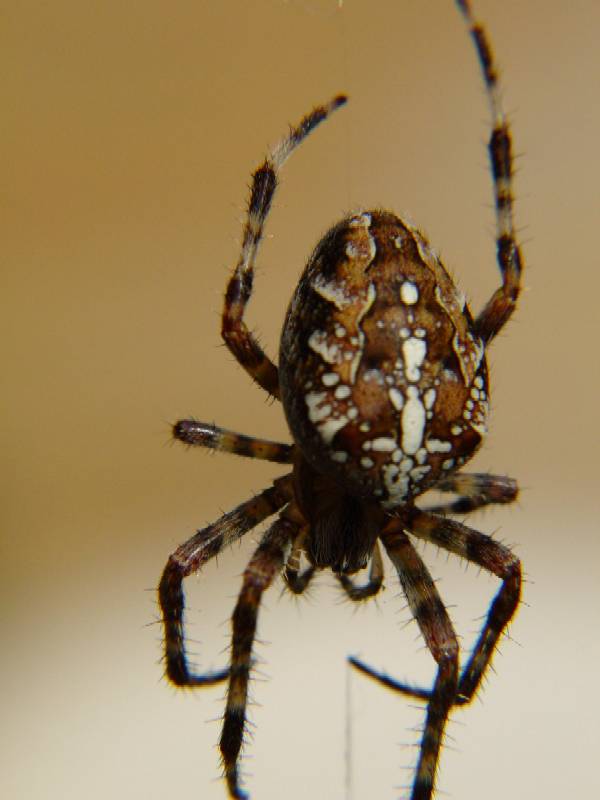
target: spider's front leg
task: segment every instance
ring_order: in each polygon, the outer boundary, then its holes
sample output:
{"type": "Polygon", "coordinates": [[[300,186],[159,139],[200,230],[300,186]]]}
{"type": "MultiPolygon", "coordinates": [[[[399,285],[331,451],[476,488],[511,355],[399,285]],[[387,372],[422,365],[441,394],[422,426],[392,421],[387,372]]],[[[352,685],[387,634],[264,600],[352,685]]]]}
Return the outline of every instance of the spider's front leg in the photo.
{"type": "Polygon", "coordinates": [[[190,670],[185,646],[184,625],[184,604],[183,579],[198,570],[201,566],[258,524],[281,509],[292,498],[291,475],[275,480],[274,485],[222,517],[215,523],[199,531],[181,546],[170,556],[161,579],[158,592],[164,628],[164,639],[166,674],[170,681],[177,686],[192,686],[211,685],[224,680],[230,672],[227,668],[212,673],[196,674],[190,670]]]}
{"type": "Polygon", "coordinates": [[[252,665],[252,650],[256,629],[258,612],[262,595],[283,567],[286,553],[298,531],[296,524],[281,516],[276,520],[263,537],[244,573],[243,584],[232,619],[232,646],[228,693],[222,733],[220,741],[224,772],[230,796],[239,799],[248,797],[240,786],[238,759],[244,737],[249,676],[252,665]]]}
{"type": "Polygon", "coordinates": [[[465,18],[479,59],[491,111],[492,127],[488,148],[492,170],[496,216],[497,261],[502,275],[502,286],[497,289],[475,321],[476,331],[486,345],[497,335],[514,311],[519,293],[523,265],[513,219],[513,166],[512,141],[509,123],[503,110],[499,91],[497,67],[486,31],[475,19],[468,0],[455,0],[465,18]]]}
{"type": "Polygon", "coordinates": [[[243,318],[247,304],[251,296],[256,255],[278,181],[279,171],[290,154],[318,124],[326,119],[330,113],[345,103],[347,99],[341,94],[325,105],[317,107],[302,119],[275,148],[253,175],[250,199],[243,234],[242,248],[239,260],[226,289],[222,320],[222,336],[227,346],[238,361],[256,382],[272,396],[280,398],[278,370],[262,349],[254,335],[250,332],[243,318]]]}

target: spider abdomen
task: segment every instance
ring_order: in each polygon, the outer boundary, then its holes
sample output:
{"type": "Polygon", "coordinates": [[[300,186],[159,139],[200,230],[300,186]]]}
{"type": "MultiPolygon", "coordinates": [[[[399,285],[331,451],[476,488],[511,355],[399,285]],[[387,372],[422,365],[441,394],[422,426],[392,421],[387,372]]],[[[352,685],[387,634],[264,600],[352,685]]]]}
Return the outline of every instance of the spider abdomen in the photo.
{"type": "Polygon", "coordinates": [[[441,262],[418,231],[389,212],[373,211],[348,217],[331,229],[316,247],[292,299],[281,336],[280,377],[282,399],[293,438],[312,468],[332,476],[351,492],[377,497],[385,507],[393,507],[424,491],[451,470],[463,464],[476,450],[485,432],[488,405],[487,374],[483,344],[476,334],[469,310],[441,262]]]}

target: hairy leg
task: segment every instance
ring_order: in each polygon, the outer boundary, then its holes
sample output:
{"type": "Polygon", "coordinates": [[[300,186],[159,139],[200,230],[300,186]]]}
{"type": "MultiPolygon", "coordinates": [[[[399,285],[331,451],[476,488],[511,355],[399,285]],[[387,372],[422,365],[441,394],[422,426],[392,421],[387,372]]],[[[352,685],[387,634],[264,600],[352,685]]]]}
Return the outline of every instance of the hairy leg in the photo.
{"type": "Polygon", "coordinates": [[[238,759],[243,742],[245,728],[248,685],[252,663],[252,649],[256,631],[258,612],[262,595],[283,567],[286,550],[297,532],[294,524],[285,518],[278,518],[263,537],[244,573],[243,583],[232,618],[232,642],[231,663],[226,707],[220,744],[225,777],[231,798],[244,798],[248,796],[240,787],[238,759]]]}
{"type": "Polygon", "coordinates": [[[488,147],[492,170],[496,216],[497,261],[502,275],[502,286],[496,290],[476,320],[475,329],[486,345],[503,327],[513,312],[519,293],[523,265],[513,219],[513,159],[510,127],[501,103],[497,69],[490,43],[485,29],[475,20],[468,0],[455,0],[465,19],[475,45],[483,76],[492,118],[492,131],[488,147]]]}
{"type": "MultiPolygon", "coordinates": [[[[502,580],[502,584],[490,606],[485,623],[473,651],[460,676],[455,705],[465,705],[471,702],[491,661],[499,640],[518,607],[521,590],[521,565],[519,559],[505,546],[486,535],[457,522],[415,509],[407,525],[414,535],[462,557],[496,575],[502,580]]],[[[429,700],[432,692],[396,680],[389,675],[371,670],[369,674],[388,687],[418,699],[429,700]]]]}
{"type": "Polygon", "coordinates": [[[227,346],[238,361],[256,382],[272,396],[280,398],[278,369],[263,351],[256,338],[249,330],[243,318],[252,291],[255,259],[278,180],[279,171],[291,153],[317,125],[326,119],[330,113],[346,102],[346,97],[339,95],[324,106],[319,106],[303,118],[275,148],[254,173],[243,236],[242,248],[239,260],[227,286],[222,317],[222,336],[227,346]]]}
{"type": "Polygon", "coordinates": [[[195,674],[190,669],[186,652],[184,630],[184,604],[183,579],[198,570],[201,566],[258,524],[281,509],[291,498],[291,475],[274,481],[272,486],[221,517],[218,521],[199,531],[182,545],[171,555],[163,572],[158,591],[164,627],[164,653],[167,678],[177,686],[197,686],[217,683],[225,679],[230,672],[226,668],[213,673],[195,674]]]}
{"type": "Polygon", "coordinates": [[[490,607],[486,620],[472,654],[463,670],[459,683],[458,702],[463,704],[471,701],[491,660],[501,636],[517,609],[520,599],[522,578],[520,561],[507,547],[491,538],[456,521],[440,518],[435,515],[415,510],[410,521],[410,529],[413,534],[474,563],[501,579],[502,583],[490,607]]]}
{"type": "Polygon", "coordinates": [[[459,514],[466,514],[491,504],[507,504],[516,500],[518,493],[518,487],[516,481],[508,477],[485,474],[456,473],[437,484],[434,489],[444,492],[454,493],[460,496],[454,501],[434,506],[426,507],[425,511],[438,514],[454,513],[459,514]]]}
{"type": "MultiPolygon", "coordinates": [[[[410,800],[430,800],[434,791],[437,768],[444,730],[449,712],[455,702],[458,682],[458,643],[449,617],[427,569],[405,533],[400,529],[387,529],[380,537],[396,569],[412,613],[418,624],[427,646],[439,666],[432,690],[427,693],[427,713],[410,800]]],[[[349,661],[360,671],[391,688],[397,688],[392,682],[357,658],[353,657],[349,661]]]]}
{"type": "Polygon", "coordinates": [[[193,419],[185,419],[175,423],[172,430],[174,438],[188,445],[222,451],[246,457],[265,460],[280,463],[291,463],[293,459],[293,445],[286,444],[252,437],[222,428],[218,426],[193,419]]]}

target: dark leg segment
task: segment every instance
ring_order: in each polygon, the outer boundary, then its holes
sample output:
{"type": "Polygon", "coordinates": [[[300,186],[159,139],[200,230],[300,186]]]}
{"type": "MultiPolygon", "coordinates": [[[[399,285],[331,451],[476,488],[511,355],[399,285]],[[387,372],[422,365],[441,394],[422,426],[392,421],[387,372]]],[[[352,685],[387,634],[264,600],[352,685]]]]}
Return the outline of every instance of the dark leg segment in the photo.
{"type": "Polygon", "coordinates": [[[271,362],[243,320],[244,313],[252,292],[255,258],[263,232],[264,226],[278,181],[278,172],[290,154],[318,124],[327,118],[330,113],[345,103],[346,97],[339,95],[326,105],[317,107],[309,114],[305,116],[275,148],[270,155],[254,173],[244,232],[240,258],[227,287],[222,318],[222,336],[226,344],[237,360],[257,383],[274,397],[279,397],[279,383],[277,367],[271,362]]]}
{"type": "Polygon", "coordinates": [[[193,419],[177,421],[173,426],[173,437],[189,445],[227,452],[234,454],[251,458],[266,460],[278,463],[291,463],[293,459],[293,446],[286,444],[251,437],[210,424],[193,419]]]}
{"type": "Polygon", "coordinates": [[[378,594],[383,585],[384,570],[380,548],[376,541],[371,558],[369,573],[369,578],[366,584],[362,585],[357,585],[348,574],[341,573],[336,576],[350,600],[355,601],[361,601],[372,597],[378,594]]]}
{"type": "MultiPolygon", "coordinates": [[[[438,669],[433,688],[427,695],[428,703],[426,719],[412,791],[411,800],[429,800],[433,795],[437,767],[446,721],[456,698],[458,675],[458,644],[451,622],[427,569],[405,533],[401,529],[383,532],[381,539],[396,569],[412,613],[419,626],[428,648],[437,662],[438,669]]],[[[365,674],[392,688],[397,688],[391,681],[356,658],[350,658],[351,663],[365,674]]]]}
{"type": "Polygon", "coordinates": [[[185,648],[184,625],[184,601],[183,582],[184,578],[197,571],[201,566],[258,524],[281,509],[292,498],[291,475],[275,481],[274,485],[222,517],[215,523],[199,531],[175,551],[169,558],[160,582],[158,592],[164,627],[166,675],[176,686],[193,686],[214,684],[224,680],[230,672],[226,668],[213,673],[195,674],[190,671],[185,648]]]}
{"type": "Polygon", "coordinates": [[[435,489],[444,492],[454,493],[460,496],[455,501],[425,508],[427,512],[439,514],[453,513],[464,514],[471,512],[491,504],[507,504],[513,502],[518,494],[518,487],[516,481],[508,477],[485,474],[477,474],[457,473],[436,484],[435,489]]]}
{"type": "Polygon", "coordinates": [[[493,176],[496,214],[496,224],[497,258],[502,276],[503,284],[492,296],[475,322],[476,331],[486,344],[500,331],[514,310],[520,289],[520,283],[523,266],[513,220],[513,160],[510,128],[501,103],[496,64],[487,34],[482,26],[475,20],[468,0],[455,0],[465,18],[475,45],[481,67],[491,111],[493,129],[488,147],[493,176]]]}
{"type": "Polygon", "coordinates": [[[225,777],[230,795],[234,798],[244,798],[248,795],[241,789],[237,763],[244,737],[249,676],[252,663],[252,650],[256,629],[258,612],[262,595],[283,566],[285,549],[296,534],[296,527],[287,519],[279,518],[266,533],[244,572],[243,584],[232,619],[233,630],[230,675],[223,729],[220,742],[225,777]]]}

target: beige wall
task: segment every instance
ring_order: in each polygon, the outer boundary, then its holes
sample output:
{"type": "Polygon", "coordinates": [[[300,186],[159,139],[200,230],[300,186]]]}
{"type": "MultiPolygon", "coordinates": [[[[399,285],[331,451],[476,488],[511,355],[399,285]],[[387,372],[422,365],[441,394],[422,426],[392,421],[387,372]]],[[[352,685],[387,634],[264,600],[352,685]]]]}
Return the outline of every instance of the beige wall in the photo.
{"type": "MultiPolygon", "coordinates": [[[[352,103],[313,136],[287,166],[262,251],[250,317],[272,355],[289,295],[306,257],[322,232],[350,207],[382,205],[418,220],[478,308],[496,285],[490,189],[485,150],[487,110],[471,46],[452,2],[364,1],[258,0],[254,2],[84,3],[12,3],[2,11],[3,182],[2,205],[3,490],[1,547],[3,624],[1,794],[8,798],[223,798],[216,753],[222,690],[177,694],[161,680],[154,588],[168,553],[191,532],[267,484],[279,468],[170,446],[168,422],[187,413],[256,435],[287,438],[282,411],[264,398],[221,347],[218,332],[222,289],[237,252],[249,173],[290,122],[342,89],[352,103]]],[[[528,268],[520,311],[492,349],[493,430],[473,468],[514,475],[525,489],[517,507],[478,515],[473,523],[515,545],[529,577],[523,607],[502,652],[482,700],[455,717],[439,785],[454,798],[594,797],[600,788],[597,765],[598,565],[598,362],[599,222],[598,2],[477,2],[497,50],[519,158],[517,210],[528,268]]],[[[259,654],[269,681],[254,683],[256,735],[246,765],[254,798],[393,798],[409,780],[415,727],[423,716],[407,702],[347,672],[343,656],[356,651],[395,674],[427,685],[434,671],[420,641],[391,575],[379,604],[356,610],[338,601],[331,576],[322,575],[305,603],[271,592],[261,621],[259,654]],[[345,728],[351,730],[352,795],[344,795],[345,728]]],[[[206,664],[222,663],[233,599],[255,535],[188,583],[191,631],[206,664]]],[[[424,552],[467,646],[497,582],[428,549],[424,552]]]]}

